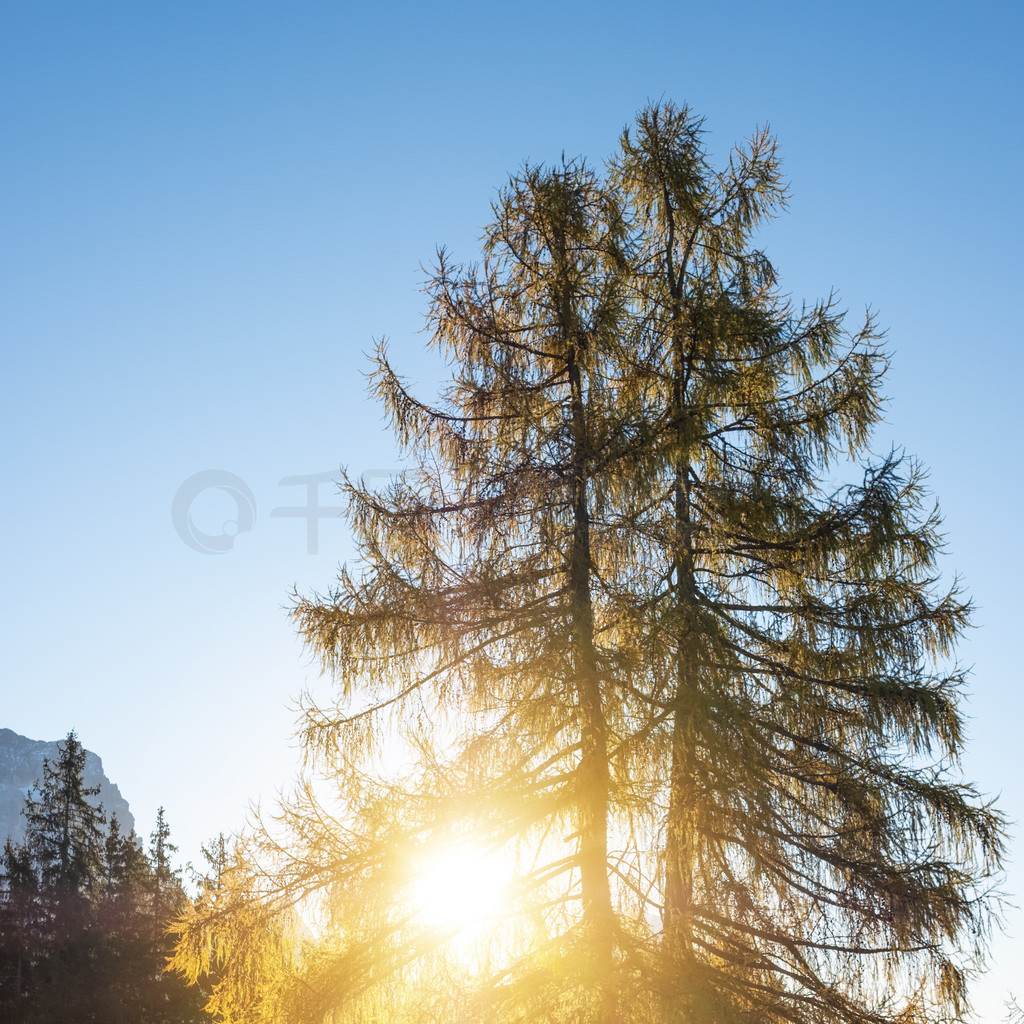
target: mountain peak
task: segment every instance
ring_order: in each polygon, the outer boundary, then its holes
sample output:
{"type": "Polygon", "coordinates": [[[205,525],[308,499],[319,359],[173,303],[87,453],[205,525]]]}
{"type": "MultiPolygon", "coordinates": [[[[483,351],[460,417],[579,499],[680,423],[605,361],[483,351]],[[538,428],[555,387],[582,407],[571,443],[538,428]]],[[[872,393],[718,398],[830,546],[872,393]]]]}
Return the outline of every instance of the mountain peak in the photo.
{"type": "MultiPolygon", "coordinates": [[[[20,842],[24,835],[24,818],[22,814],[27,794],[42,780],[44,758],[54,763],[59,756],[58,745],[65,740],[44,741],[27,738],[7,728],[0,728],[0,844],[8,836],[15,842],[20,842]]],[[[87,787],[99,787],[99,795],[89,798],[94,805],[102,805],[108,819],[111,813],[116,814],[124,835],[134,828],[134,818],[126,801],[115,784],[106,777],[100,757],[87,749],[83,781],[87,787]]]]}

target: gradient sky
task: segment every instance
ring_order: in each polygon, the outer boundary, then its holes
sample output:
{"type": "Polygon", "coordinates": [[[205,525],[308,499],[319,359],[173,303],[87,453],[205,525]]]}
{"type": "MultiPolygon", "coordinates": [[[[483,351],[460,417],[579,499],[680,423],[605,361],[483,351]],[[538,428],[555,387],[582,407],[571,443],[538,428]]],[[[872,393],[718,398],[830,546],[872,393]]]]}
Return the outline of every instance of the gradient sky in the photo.
{"type": "MultiPolygon", "coordinates": [[[[1021,487],[1019,446],[1022,100],[1019,3],[833,2],[393,4],[373,10],[335,2],[6,3],[0,13],[0,434],[3,438],[3,608],[0,617],[0,726],[47,741],[75,729],[128,799],[145,835],[162,803],[185,858],[198,859],[199,842],[241,823],[248,800],[270,801],[296,770],[294,702],[304,687],[323,688],[286,615],[291,590],[324,589],[350,550],[344,523],[331,517],[319,523],[319,554],[308,554],[305,521],[271,512],[304,503],[306,488],[282,479],[337,471],[388,472],[398,464],[379,411],[365,395],[365,353],[381,335],[391,339],[394,361],[429,396],[442,372],[424,352],[422,275],[438,244],[471,261],[496,191],[520,164],[582,154],[599,166],[640,106],[664,97],[704,115],[714,157],[767,122],[778,135],[793,202],[762,240],[797,301],[837,291],[854,321],[869,304],[889,331],[891,403],[874,447],[903,447],[923,460],[946,515],[949,573],[959,573],[978,604],[962,659],[973,666],[966,773],[1016,821],[1024,817],[1023,693],[1018,669],[1021,487]],[[237,475],[255,498],[256,522],[224,555],[201,554],[187,546],[172,527],[171,504],[183,481],[214,468],[237,475]]],[[[983,1019],[997,1020],[1024,950],[1024,916],[1014,911],[977,1000],[983,1019]]],[[[211,491],[193,504],[194,520],[212,533],[235,507],[225,492],[211,491]]],[[[1024,871],[1012,858],[1007,886],[1017,903],[1024,894],[1024,871]]]]}

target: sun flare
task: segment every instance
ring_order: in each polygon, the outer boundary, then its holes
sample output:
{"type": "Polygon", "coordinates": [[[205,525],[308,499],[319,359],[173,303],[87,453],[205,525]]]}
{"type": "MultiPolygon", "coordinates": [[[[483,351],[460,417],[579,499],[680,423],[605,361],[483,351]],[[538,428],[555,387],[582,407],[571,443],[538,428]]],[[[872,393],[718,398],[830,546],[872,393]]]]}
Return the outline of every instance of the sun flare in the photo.
{"type": "Polygon", "coordinates": [[[460,930],[483,923],[501,911],[506,901],[507,878],[500,859],[494,854],[468,846],[458,846],[436,853],[423,863],[413,888],[413,898],[418,915],[430,926],[444,930],[460,930]]]}

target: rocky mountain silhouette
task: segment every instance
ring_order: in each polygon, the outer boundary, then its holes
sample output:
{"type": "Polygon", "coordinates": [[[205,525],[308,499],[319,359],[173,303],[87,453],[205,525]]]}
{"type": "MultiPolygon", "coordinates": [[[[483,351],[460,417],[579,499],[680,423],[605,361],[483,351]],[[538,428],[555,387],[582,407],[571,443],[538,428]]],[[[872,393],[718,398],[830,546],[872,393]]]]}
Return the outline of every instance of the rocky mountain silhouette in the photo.
{"type": "MultiPolygon", "coordinates": [[[[27,793],[42,779],[44,757],[54,763],[59,756],[58,745],[64,740],[46,741],[34,740],[20,735],[7,728],[0,728],[0,845],[9,835],[15,843],[22,840],[24,833],[24,818],[22,814],[27,793]]],[[[128,804],[115,784],[106,777],[100,757],[87,750],[83,782],[88,787],[100,786],[99,794],[91,798],[91,802],[102,806],[109,820],[111,812],[116,813],[123,835],[134,829],[134,819],[128,804]]]]}

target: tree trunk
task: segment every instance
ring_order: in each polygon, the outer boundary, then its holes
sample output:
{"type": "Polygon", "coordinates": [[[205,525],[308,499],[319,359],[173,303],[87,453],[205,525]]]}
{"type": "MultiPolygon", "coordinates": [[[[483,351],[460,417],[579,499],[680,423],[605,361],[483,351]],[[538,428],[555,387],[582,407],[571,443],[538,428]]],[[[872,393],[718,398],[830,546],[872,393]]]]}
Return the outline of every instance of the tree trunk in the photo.
{"type": "MultiPolygon", "coordinates": [[[[688,996],[693,992],[693,889],[696,818],[696,732],[694,719],[699,699],[695,612],[697,596],[693,548],[693,527],[690,496],[690,475],[685,398],[687,370],[681,307],[677,303],[673,316],[671,419],[675,437],[673,496],[674,531],[673,570],[674,604],[678,620],[675,657],[675,683],[665,856],[664,944],[668,971],[666,1020],[691,1020],[688,996]]],[[[673,281],[673,292],[679,292],[680,281],[673,281]]]]}
{"type": "Polygon", "coordinates": [[[575,345],[570,344],[568,361],[573,443],[572,488],[573,530],[569,580],[573,666],[578,707],[581,748],[579,768],[579,855],[583,909],[583,923],[591,984],[597,997],[599,1019],[606,1024],[616,1019],[612,977],[613,955],[613,919],[607,870],[607,822],[609,798],[609,770],[607,752],[607,733],[594,638],[594,619],[590,581],[591,566],[590,519],[588,504],[588,448],[581,374],[575,345]]]}

